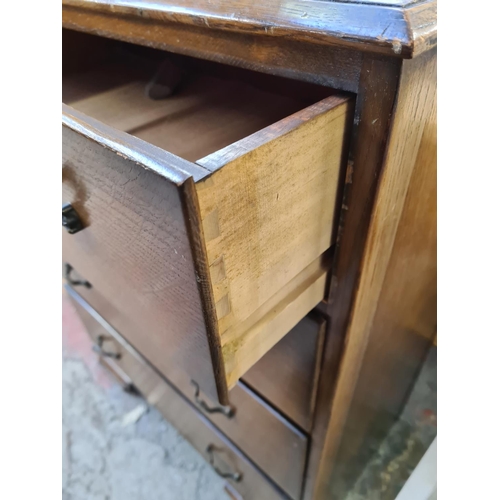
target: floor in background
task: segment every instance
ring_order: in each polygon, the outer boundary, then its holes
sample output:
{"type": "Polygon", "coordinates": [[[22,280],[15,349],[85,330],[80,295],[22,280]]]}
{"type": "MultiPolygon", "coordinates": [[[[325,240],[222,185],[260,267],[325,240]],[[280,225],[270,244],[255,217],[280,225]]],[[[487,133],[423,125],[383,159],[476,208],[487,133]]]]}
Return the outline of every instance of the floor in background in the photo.
{"type": "MultiPolygon", "coordinates": [[[[99,364],[87,334],[67,298],[63,296],[63,500],[223,500],[229,497],[223,492],[224,483],[190,444],[153,408],[148,406],[142,398],[125,393],[108,372],[99,364]]],[[[433,347],[402,415],[345,500],[394,500],[403,485],[436,435],[437,392],[436,385],[436,349],[433,347]]]]}
{"type": "Polygon", "coordinates": [[[83,326],[65,296],[63,302],[63,360],[62,364],[63,396],[62,430],[63,450],[63,500],[223,500],[229,497],[223,492],[224,482],[218,477],[197,452],[154,408],[148,407],[142,398],[124,392],[104,368],[100,366],[83,326]]]}
{"type": "Polygon", "coordinates": [[[394,500],[413,471],[437,435],[437,350],[434,346],[429,353],[400,418],[393,426],[388,436],[374,455],[350,492],[345,500],[394,500]]]}

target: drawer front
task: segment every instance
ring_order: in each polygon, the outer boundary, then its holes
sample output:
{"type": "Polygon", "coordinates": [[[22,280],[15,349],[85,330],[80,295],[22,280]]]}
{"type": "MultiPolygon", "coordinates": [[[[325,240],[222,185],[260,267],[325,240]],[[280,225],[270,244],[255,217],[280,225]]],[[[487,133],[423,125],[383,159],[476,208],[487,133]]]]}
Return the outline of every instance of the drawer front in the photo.
{"type": "MultiPolygon", "coordinates": [[[[300,496],[307,452],[307,437],[277,413],[243,383],[239,383],[229,392],[230,406],[222,407],[197,390],[196,385],[180,370],[173,365],[169,370],[167,376],[169,381],[213,423],[291,497],[298,500],[300,496]]],[[[103,360],[116,375],[126,384],[131,382],[127,378],[127,374],[133,373],[130,377],[133,383],[138,386],[137,377],[144,377],[143,373],[137,371],[136,366],[128,366],[133,357],[123,355],[124,349],[134,349],[113,329],[113,319],[119,318],[119,314],[96,290],[80,288],[81,296],[70,287],[66,288],[94,342],[99,343],[98,350],[103,352],[103,360]],[[109,315],[105,320],[92,306],[109,315]],[[120,359],[114,359],[117,353],[121,354],[120,359]]]]}
{"type": "Polygon", "coordinates": [[[230,406],[226,407],[233,413],[228,415],[217,411],[220,407],[201,394],[197,398],[193,398],[193,388],[186,385],[186,381],[179,378],[179,388],[188,398],[192,400],[206,417],[212,422],[248,456],[293,499],[299,500],[304,474],[308,440],[305,435],[275,411],[243,383],[239,382],[229,393],[230,406]]]}
{"type": "MultiPolygon", "coordinates": [[[[180,169],[190,169],[190,164],[179,159],[166,157],[161,150],[152,149],[141,153],[146,144],[132,137],[121,140],[117,131],[67,112],[66,119],[68,126],[63,126],[63,203],[71,203],[85,227],[72,235],[63,229],[63,258],[104,295],[113,306],[122,311],[126,318],[119,331],[162,372],[172,363],[176,363],[197,379],[203,381],[204,389],[215,398],[219,387],[224,388],[223,369],[217,365],[217,356],[211,352],[216,350],[206,326],[201,297],[196,279],[196,262],[202,261],[202,257],[193,258],[188,225],[190,218],[186,209],[189,187],[193,183],[180,169]],[[126,152],[120,151],[120,144],[126,144],[126,152]],[[113,145],[105,144],[109,136],[113,145]],[[176,169],[175,160],[182,162],[176,169]]],[[[199,176],[199,172],[187,170],[188,174],[199,176]]],[[[221,399],[227,399],[227,394],[221,394],[221,399]]]]}
{"type": "Polygon", "coordinates": [[[242,380],[275,406],[307,432],[311,431],[312,422],[317,390],[317,386],[322,355],[326,324],[326,320],[320,314],[313,311],[295,327],[272,349],[245,374],[242,380]]]}

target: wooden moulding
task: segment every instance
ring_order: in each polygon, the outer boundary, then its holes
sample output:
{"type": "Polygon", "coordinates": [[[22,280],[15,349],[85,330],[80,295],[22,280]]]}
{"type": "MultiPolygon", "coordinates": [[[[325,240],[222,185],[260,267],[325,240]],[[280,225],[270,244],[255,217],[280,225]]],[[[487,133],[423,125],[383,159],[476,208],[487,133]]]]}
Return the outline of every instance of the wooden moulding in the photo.
{"type": "MultiPolygon", "coordinates": [[[[140,36],[146,45],[157,40],[154,32],[167,31],[177,25],[194,33],[202,31],[255,36],[259,38],[284,39],[317,45],[327,45],[379,53],[398,57],[411,58],[435,46],[437,37],[436,1],[432,0],[418,2],[350,1],[332,1],[290,0],[284,3],[278,0],[257,3],[249,0],[231,0],[224,2],[212,2],[208,0],[183,0],[154,2],[142,0],[63,0],[63,25],[72,29],[95,30],[101,26],[108,36],[130,40],[133,30],[124,29],[126,23],[130,27],[139,22],[142,27],[140,36]],[[107,17],[106,25],[98,21],[107,17]]],[[[177,42],[186,47],[195,42],[191,36],[177,42]]]]}

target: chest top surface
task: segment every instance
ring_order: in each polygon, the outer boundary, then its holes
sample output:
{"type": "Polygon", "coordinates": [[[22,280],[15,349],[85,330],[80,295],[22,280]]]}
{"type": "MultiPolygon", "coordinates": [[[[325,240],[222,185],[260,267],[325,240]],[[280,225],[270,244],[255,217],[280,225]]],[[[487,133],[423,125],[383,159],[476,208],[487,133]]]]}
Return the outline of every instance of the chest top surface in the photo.
{"type": "Polygon", "coordinates": [[[115,19],[132,18],[146,26],[152,22],[166,26],[170,23],[182,24],[195,30],[211,30],[273,37],[308,43],[337,46],[407,58],[411,58],[437,45],[437,0],[257,0],[63,0],[63,26],[78,28],[69,18],[74,19],[79,15],[91,14],[109,16],[110,27],[115,19]]]}

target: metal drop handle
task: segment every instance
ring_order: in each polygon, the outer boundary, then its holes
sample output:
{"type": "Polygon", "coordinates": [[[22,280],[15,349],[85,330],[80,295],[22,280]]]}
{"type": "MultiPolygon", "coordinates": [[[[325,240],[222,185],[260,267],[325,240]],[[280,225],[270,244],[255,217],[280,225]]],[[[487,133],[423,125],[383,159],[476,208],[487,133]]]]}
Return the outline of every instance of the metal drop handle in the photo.
{"type": "Polygon", "coordinates": [[[195,387],[195,391],[194,398],[197,404],[201,409],[207,413],[211,414],[216,413],[220,413],[224,414],[228,418],[232,418],[234,415],[234,409],[230,406],[226,406],[218,405],[211,407],[202,399],[200,397],[200,389],[198,384],[193,380],[191,380],[191,384],[195,387]]]}
{"type": "Polygon", "coordinates": [[[94,344],[92,348],[94,352],[95,352],[101,356],[110,358],[114,359],[118,359],[122,358],[120,353],[112,352],[104,350],[103,346],[104,342],[108,337],[107,337],[103,335],[99,335],[97,338],[97,344],[94,344]]]}
{"type": "Polygon", "coordinates": [[[65,278],[68,283],[73,287],[78,286],[83,286],[87,288],[91,288],[92,286],[88,281],[84,280],[77,280],[71,277],[71,274],[74,268],[68,263],[66,263],[65,266],[65,278]]]}
{"type": "Polygon", "coordinates": [[[214,444],[209,444],[206,449],[209,459],[210,464],[214,470],[220,477],[238,482],[242,480],[243,474],[237,471],[235,472],[226,472],[222,471],[215,465],[214,460],[214,455],[217,450],[214,444]]]}
{"type": "Polygon", "coordinates": [[[70,203],[67,203],[62,206],[62,226],[66,229],[69,234],[74,234],[84,229],[83,223],[80,217],[74,208],[70,203]]]}

